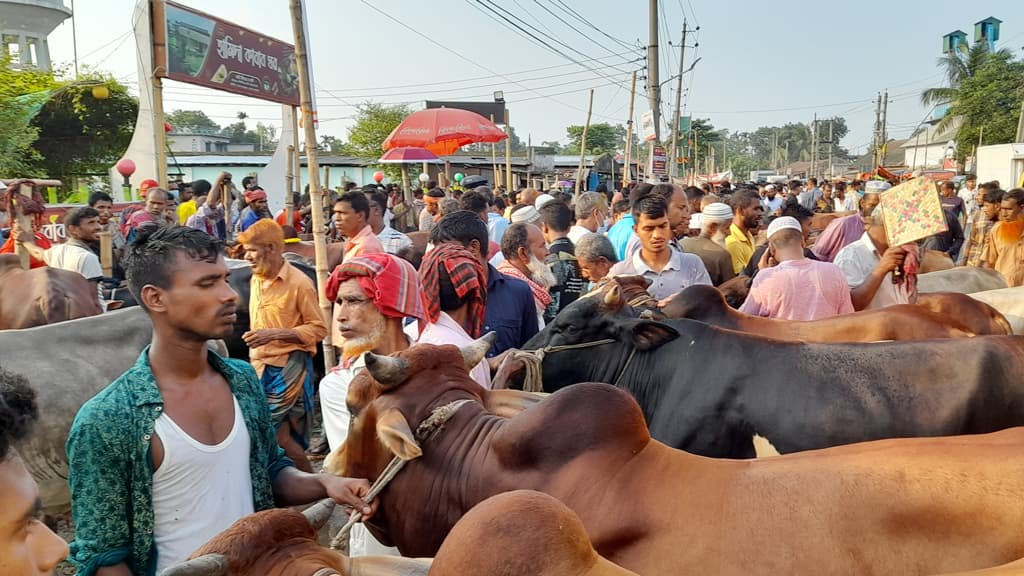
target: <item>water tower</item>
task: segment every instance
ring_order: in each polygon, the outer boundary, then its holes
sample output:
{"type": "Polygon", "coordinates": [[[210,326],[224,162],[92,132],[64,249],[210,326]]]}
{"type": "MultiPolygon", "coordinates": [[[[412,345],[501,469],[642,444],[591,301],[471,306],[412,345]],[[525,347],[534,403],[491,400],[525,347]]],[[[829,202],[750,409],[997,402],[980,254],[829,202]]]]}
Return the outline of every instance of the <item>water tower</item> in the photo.
{"type": "Polygon", "coordinates": [[[72,16],[71,10],[64,5],[62,0],[0,0],[0,50],[9,57],[14,67],[33,67],[48,70],[51,66],[47,40],[48,35],[66,19],[72,16]]]}

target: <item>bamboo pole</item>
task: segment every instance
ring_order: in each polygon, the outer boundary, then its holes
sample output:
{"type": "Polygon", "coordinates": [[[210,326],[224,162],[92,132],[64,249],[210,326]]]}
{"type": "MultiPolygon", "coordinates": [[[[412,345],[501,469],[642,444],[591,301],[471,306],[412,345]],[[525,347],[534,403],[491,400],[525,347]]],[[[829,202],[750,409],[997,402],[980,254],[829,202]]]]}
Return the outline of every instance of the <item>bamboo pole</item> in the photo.
{"type": "Polygon", "coordinates": [[[631,177],[631,149],[633,129],[633,118],[637,72],[633,70],[631,85],[629,109],[627,123],[627,131],[625,149],[624,166],[622,178],[622,188],[624,189],[629,184],[631,177]]]}
{"type": "Polygon", "coordinates": [[[301,150],[299,146],[298,127],[299,108],[293,107],[292,120],[292,146],[294,149],[293,162],[294,160],[294,174],[295,190],[301,195],[303,191],[301,173],[301,150]]]}
{"type": "Polygon", "coordinates": [[[294,202],[293,202],[295,187],[294,157],[296,150],[293,145],[288,145],[287,150],[286,183],[285,209],[286,215],[285,221],[290,225],[294,220],[294,202]]]}
{"type": "Polygon", "coordinates": [[[161,77],[167,73],[162,64],[167,62],[166,53],[166,28],[162,25],[165,21],[165,4],[163,0],[152,0],[152,22],[155,24],[152,31],[153,41],[154,61],[161,64],[154,68],[152,82],[152,115],[154,142],[156,158],[156,173],[155,178],[159,183],[160,187],[166,190],[168,186],[166,148],[166,139],[161,77]]]}
{"type": "Polygon", "coordinates": [[[513,181],[511,165],[511,129],[509,123],[509,113],[507,108],[505,108],[505,126],[507,135],[506,142],[506,154],[505,169],[506,187],[507,191],[511,193],[513,189],[513,181]]]}
{"type": "MultiPolygon", "coordinates": [[[[313,233],[319,301],[324,320],[330,326],[333,318],[331,302],[327,298],[325,290],[328,275],[323,204],[323,192],[320,186],[316,134],[313,119],[312,99],[309,72],[309,60],[306,51],[306,35],[303,19],[303,0],[290,0],[293,31],[295,39],[295,54],[298,71],[301,109],[305,117],[304,132],[312,209],[313,233]]],[[[336,364],[330,328],[323,341],[325,366],[328,371],[336,364]]]]}
{"type": "Polygon", "coordinates": [[[100,261],[103,275],[106,279],[112,277],[113,247],[112,232],[108,230],[103,230],[98,235],[100,243],[100,261]]]}
{"type": "Polygon", "coordinates": [[[586,140],[592,113],[592,109],[594,89],[591,89],[589,93],[588,107],[586,119],[581,138],[581,145],[579,165],[575,185],[575,197],[579,197],[582,187],[583,171],[585,162],[586,146],[586,140]]]}
{"type": "MultiPolygon", "coordinates": [[[[491,142],[492,162],[492,182],[495,188],[500,181],[497,162],[496,159],[496,147],[494,142],[491,142]]],[[[490,118],[492,125],[494,122],[494,115],[491,113],[490,118]]]]}

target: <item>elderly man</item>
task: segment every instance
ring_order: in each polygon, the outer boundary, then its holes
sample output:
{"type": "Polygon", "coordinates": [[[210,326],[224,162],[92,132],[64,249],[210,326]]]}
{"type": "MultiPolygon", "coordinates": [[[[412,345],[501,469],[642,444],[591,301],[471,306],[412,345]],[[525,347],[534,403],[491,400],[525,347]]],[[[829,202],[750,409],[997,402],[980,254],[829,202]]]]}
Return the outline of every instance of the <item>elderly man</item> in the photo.
{"type": "Polygon", "coordinates": [[[651,193],[634,199],[632,213],[635,223],[634,229],[641,242],[641,248],[629,258],[618,263],[610,271],[611,276],[628,275],[641,275],[652,281],[648,291],[654,298],[661,300],[669,297],[693,284],[711,285],[710,277],[700,258],[695,255],[683,253],[670,244],[673,234],[669,225],[668,207],[664,198],[656,194],[651,193]]]}
{"type": "Polygon", "coordinates": [[[609,214],[607,195],[596,192],[584,192],[577,198],[575,206],[575,223],[568,232],[568,238],[574,245],[585,235],[591,233],[598,233],[605,227],[609,214]]]}
{"type": "Polygon", "coordinates": [[[132,242],[137,236],[138,228],[145,225],[162,226],[166,224],[166,218],[165,213],[167,204],[169,200],[169,193],[162,188],[156,187],[151,187],[146,190],[146,198],[145,209],[141,211],[136,211],[131,214],[126,224],[129,231],[126,238],[127,242],[132,242]]]}
{"type": "Polygon", "coordinates": [[[58,563],[67,556],[68,545],[42,522],[42,504],[35,481],[14,449],[14,444],[24,441],[38,416],[35,394],[24,377],[7,372],[0,368],[0,574],[7,576],[40,576],[53,574],[58,563]]]}
{"type": "Polygon", "coordinates": [[[301,471],[313,471],[304,453],[309,441],[313,400],[313,356],[318,342],[323,339],[327,332],[315,287],[308,277],[283,259],[284,235],[280,226],[271,219],[260,219],[239,235],[238,240],[245,250],[245,258],[252,266],[252,279],[250,283],[250,330],[242,335],[250,350],[250,360],[260,379],[270,407],[272,421],[277,429],[278,443],[301,471]]]}
{"type": "Polygon", "coordinates": [[[503,274],[487,261],[487,247],[489,239],[486,226],[476,214],[464,210],[450,214],[439,221],[431,233],[430,241],[436,247],[448,243],[455,243],[469,250],[474,256],[479,255],[481,265],[485,267],[487,282],[487,303],[484,321],[484,333],[494,331],[497,335],[496,341],[487,355],[490,359],[511,348],[520,348],[538,332],[538,318],[531,288],[526,282],[503,274]]]}
{"type": "Polygon", "coordinates": [[[1010,287],[1024,286],[1024,189],[1016,188],[1008,191],[1004,194],[1001,202],[999,216],[1000,221],[990,230],[981,258],[984,266],[995,269],[1003,275],[1010,287]]]}
{"type": "Polygon", "coordinates": [[[536,308],[539,328],[545,325],[544,318],[555,314],[548,314],[547,309],[554,302],[548,290],[555,285],[557,280],[545,261],[549,253],[541,230],[533,224],[515,223],[507,229],[502,242],[502,253],[505,259],[497,268],[499,272],[527,283],[532,292],[536,308]]]}
{"type": "Polygon", "coordinates": [[[591,284],[595,284],[605,278],[611,269],[618,261],[614,248],[609,240],[603,235],[595,233],[590,233],[583,236],[575,246],[575,254],[582,274],[591,284]]]}
{"type": "Polygon", "coordinates": [[[697,255],[702,261],[707,270],[712,283],[717,286],[735,277],[730,253],[724,247],[726,236],[733,218],[732,208],[723,203],[717,202],[706,206],[701,214],[701,220],[700,236],[681,239],[680,245],[685,252],[697,255]]]}
{"type": "Polygon", "coordinates": [[[804,237],[801,222],[790,216],[783,216],[774,219],[768,227],[768,248],[761,258],[761,271],[754,279],[748,295],[740,311],[751,315],[790,320],[810,321],[853,312],[849,288],[843,273],[835,264],[808,259],[804,253],[804,237]]]}
{"type": "MultiPolygon", "coordinates": [[[[429,322],[422,329],[417,342],[440,345],[448,344],[463,347],[483,335],[487,296],[487,278],[481,261],[467,249],[455,243],[443,243],[426,254],[420,268],[424,302],[429,322]]],[[[470,377],[486,389],[491,387],[490,367],[485,359],[470,371],[470,377]]]]}
{"type": "Polygon", "coordinates": [[[725,243],[725,247],[731,256],[734,273],[739,274],[751,259],[755,249],[755,234],[760,226],[762,221],[764,209],[757,194],[751,191],[740,191],[732,196],[732,205],[734,216],[725,243]]]}
{"type": "Polygon", "coordinates": [[[268,205],[267,194],[261,187],[255,186],[245,191],[244,196],[247,204],[246,208],[242,210],[238,218],[238,230],[244,232],[259,220],[272,218],[268,205]]]}
{"type": "Polygon", "coordinates": [[[911,302],[907,282],[893,283],[893,271],[901,268],[909,251],[900,246],[889,246],[881,207],[876,207],[864,221],[864,231],[860,239],[843,248],[835,258],[835,263],[844,273],[851,291],[851,298],[855,310],[873,309],[898,304],[905,304],[911,302]]]}
{"type": "MultiPolygon", "coordinates": [[[[832,262],[843,248],[861,238],[864,232],[864,219],[869,217],[880,202],[879,194],[892,187],[887,182],[879,181],[870,181],[865,188],[865,193],[858,201],[858,212],[850,215],[838,218],[829,223],[824,230],[818,237],[813,248],[815,255],[822,261],[832,262]]],[[[849,194],[856,196],[856,192],[852,188],[849,194]]]]}
{"type": "Polygon", "coordinates": [[[510,219],[512,224],[530,224],[535,225],[540,221],[540,217],[539,213],[535,207],[531,205],[524,206],[520,206],[513,211],[510,219]]]}

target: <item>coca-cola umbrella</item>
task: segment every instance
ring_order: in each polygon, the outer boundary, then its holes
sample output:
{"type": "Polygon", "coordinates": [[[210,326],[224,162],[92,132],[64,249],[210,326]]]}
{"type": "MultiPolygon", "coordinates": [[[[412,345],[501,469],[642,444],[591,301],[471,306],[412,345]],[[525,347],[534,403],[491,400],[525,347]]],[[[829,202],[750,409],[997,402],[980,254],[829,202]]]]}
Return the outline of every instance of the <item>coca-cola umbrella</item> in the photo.
{"type": "Polygon", "coordinates": [[[407,163],[434,162],[441,160],[438,156],[432,152],[424,148],[416,147],[400,147],[389,150],[377,161],[381,163],[401,164],[402,183],[405,201],[411,206],[413,201],[411,189],[409,183],[407,163]]]}
{"type": "Polygon", "coordinates": [[[417,111],[411,114],[397,126],[383,143],[383,150],[389,150],[401,147],[409,147],[424,148],[438,155],[451,155],[463,146],[475,143],[492,143],[504,140],[508,136],[492,122],[480,115],[470,111],[453,108],[436,108],[417,111]]]}

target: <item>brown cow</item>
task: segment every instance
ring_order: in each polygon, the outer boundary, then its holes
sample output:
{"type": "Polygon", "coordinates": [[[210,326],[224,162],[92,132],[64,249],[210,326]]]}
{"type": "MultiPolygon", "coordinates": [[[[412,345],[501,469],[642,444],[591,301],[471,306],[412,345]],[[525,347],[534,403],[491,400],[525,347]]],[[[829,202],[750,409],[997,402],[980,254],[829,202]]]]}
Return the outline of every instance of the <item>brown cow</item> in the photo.
{"type": "Polygon", "coordinates": [[[241,518],[194,553],[188,561],[165,569],[159,576],[426,576],[430,561],[392,557],[374,557],[348,558],[332,550],[321,547],[317,541],[317,530],[325,523],[334,507],[333,501],[323,501],[301,513],[293,509],[273,509],[263,511],[241,518]]]}
{"type": "Polygon", "coordinates": [[[634,573],[618,566],[601,557],[593,548],[582,523],[578,516],[555,498],[539,492],[524,490],[509,492],[492,497],[477,505],[459,520],[440,548],[429,572],[429,576],[638,576],[634,573]]]}
{"type": "Polygon", "coordinates": [[[26,328],[102,314],[96,285],[75,272],[49,267],[44,267],[28,270],[21,268],[18,256],[11,254],[0,254],[0,330],[26,328]]]}
{"type": "Polygon", "coordinates": [[[392,357],[365,355],[367,370],[354,379],[348,399],[355,415],[347,442],[325,464],[329,472],[376,479],[394,455],[407,463],[381,494],[379,511],[367,524],[378,537],[410,556],[434,556],[459,518],[477,504],[497,494],[518,489],[540,490],[559,499],[580,516],[596,551],[613,563],[640,574],[714,574],[723,575],[828,574],[834,576],[876,574],[922,574],[981,569],[1024,558],[1024,461],[1016,457],[1024,448],[1024,427],[979,436],[885,440],[750,461],[709,459],[674,450],[650,438],[641,410],[628,392],[606,384],[579,384],[562,389],[509,419],[487,412],[489,392],[470,380],[467,367],[484,357],[477,342],[467,347],[417,345],[392,357]],[[455,412],[435,435],[411,432],[444,411],[455,412]]]}
{"type": "Polygon", "coordinates": [[[688,318],[720,327],[777,339],[811,342],[874,342],[886,340],[920,340],[940,338],[968,337],[975,335],[941,315],[916,305],[907,304],[863,311],[811,321],[793,321],[747,315],[728,306],[720,292],[712,286],[693,285],[674,295],[661,311],[669,318],[688,318]]]}
{"type": "Polygon", "coordinates": [[[978,335],[1009,335],[1014,333],[1012,325],[1004,315],[994,307],[969,295],[952,292],[936,292],[919,294],[916,304],[926,308],[965,330],[978,335]]]}

